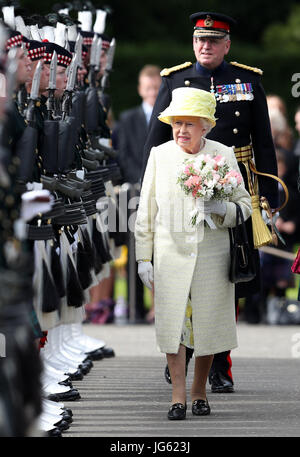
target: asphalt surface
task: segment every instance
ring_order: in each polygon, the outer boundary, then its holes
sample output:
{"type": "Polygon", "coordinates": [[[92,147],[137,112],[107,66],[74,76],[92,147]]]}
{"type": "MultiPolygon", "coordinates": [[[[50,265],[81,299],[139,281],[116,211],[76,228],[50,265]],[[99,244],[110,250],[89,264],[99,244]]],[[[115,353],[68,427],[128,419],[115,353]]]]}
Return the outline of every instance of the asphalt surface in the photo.
{"type": "MultiPolygon", "coordinates": [[[[230,394],[212,394],[208,384],[207,394],[211,409],[211,415],[206,417],[196,417],[192,415],[189,397],[186,421],[169,421],[166,416],[171,400],[171,386],[166,383],[163,374],[165,363],[165,356],[157,351],[155,343],[155,331],[153,325],[84,325],[84,331],[89,335],[103,340],[115,350],[116,357],[94,362],[94,366],[82,381],[73,382],[74,387],[78,388],[82,398],[74,402],[65,402],[65,406],[70,407],[73,412],[73,422],[68,430],[63,433],[63,437],[104,437],[112,439],[111,443],[121,446],[121,441],[113,438],[146,437],[163,437],[175,440],[193,437],[300,437],[300,326],[281,326],[249,325],[239,322],[238,329],[239,347],[232,352],[235,392],[230,394]]],[[[187,387],[191,386],[194,360],[191,361],[187,378],[187,387]]]]}

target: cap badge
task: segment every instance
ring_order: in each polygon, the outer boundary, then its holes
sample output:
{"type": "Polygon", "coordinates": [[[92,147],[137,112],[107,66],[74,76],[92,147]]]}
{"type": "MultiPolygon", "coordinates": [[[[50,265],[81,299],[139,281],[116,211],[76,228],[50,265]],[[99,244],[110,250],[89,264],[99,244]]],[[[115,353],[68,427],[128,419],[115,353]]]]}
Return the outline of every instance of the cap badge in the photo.
{"type": "Polygon", "coordinates": [[[207,27],[212,27],[214,23],[213,19],[209,16],[208,15],[204,21],[204,26],[207,27]]]}

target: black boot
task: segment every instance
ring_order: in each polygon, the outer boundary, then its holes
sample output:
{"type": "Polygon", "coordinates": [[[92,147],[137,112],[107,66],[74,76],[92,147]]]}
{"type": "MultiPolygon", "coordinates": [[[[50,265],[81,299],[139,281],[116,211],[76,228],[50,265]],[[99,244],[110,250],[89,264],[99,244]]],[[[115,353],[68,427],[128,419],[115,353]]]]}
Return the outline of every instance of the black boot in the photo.
{"type": "MultiPolygon", "coordinates": [[[[190,348],[186,347],[186,374],[187,376],[188,369],[188,365],[193,355],[194,350],[190,348]]],[[[172,384],[171,378],[169,370],[168,365],[166,365],[164,372],[165,379],[167,383],[172,384]]]]}
{"type": "Polygon", "coordinates": [[[230,393],[234,392],[233,381],[231,371],[231,364],[230,351],[226,351],[218,354],[215,354],[209,375],[209,382],[211,385],[211,391],[214,393],[230,393]]]}

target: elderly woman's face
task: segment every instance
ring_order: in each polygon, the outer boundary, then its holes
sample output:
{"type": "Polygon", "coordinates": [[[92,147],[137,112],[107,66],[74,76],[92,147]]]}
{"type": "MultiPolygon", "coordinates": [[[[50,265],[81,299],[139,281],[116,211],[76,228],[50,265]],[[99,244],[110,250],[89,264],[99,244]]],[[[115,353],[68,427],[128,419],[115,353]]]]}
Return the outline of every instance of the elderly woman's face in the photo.
{"type": "Polygon", "coordinates": [[[197,117],[191,116],[192,117],[185,116],[183,117],[174,117],[172,121],[173,137],[175,141],[185,152],[193,154],[199,152],[201,143],[202,136],[205,134],[206,130],[201,120],[197,117]]]}

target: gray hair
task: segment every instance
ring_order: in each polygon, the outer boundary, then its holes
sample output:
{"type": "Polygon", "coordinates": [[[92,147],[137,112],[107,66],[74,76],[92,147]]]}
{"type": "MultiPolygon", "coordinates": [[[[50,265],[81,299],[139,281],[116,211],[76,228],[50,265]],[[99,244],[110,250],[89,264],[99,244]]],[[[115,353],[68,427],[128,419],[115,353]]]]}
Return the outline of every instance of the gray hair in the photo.
{"type": "Polygon", "coordinates": [[[210,122],[205,118],[200,117],[199,119],[201,120],[202,124],[205,129],[204,137],[211,131],[213,127],[211,123],[212,122],[210,122]]]}

